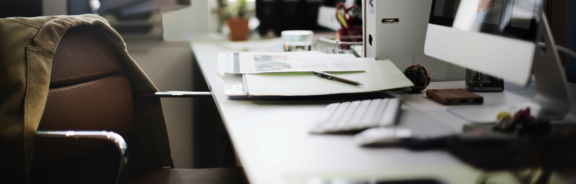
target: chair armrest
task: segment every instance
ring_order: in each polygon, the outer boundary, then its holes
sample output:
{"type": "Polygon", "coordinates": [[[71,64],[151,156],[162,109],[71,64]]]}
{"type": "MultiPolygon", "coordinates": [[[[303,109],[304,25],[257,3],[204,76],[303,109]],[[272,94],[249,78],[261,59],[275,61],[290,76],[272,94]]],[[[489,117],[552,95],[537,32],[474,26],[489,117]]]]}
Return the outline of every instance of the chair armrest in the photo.
{"type": "Polygon", "coordinates": [[[72,138],[76,138],[76,139],[80,138],[101,139],[108,140],[114,143],[118,149],[120,153],[120,160],[119,169],[116,181],[116,183],[120,183],[120,179],[123,169],[124,165],[126,165],[128,161],[128,156],[126,152],[128,148],[126,143],[122,136],[114,132],[108,131],[110,132],[104,131],[74,131],[70,130],[66,131],[45,131],[39,130],[35,132],[37,137],[45,137],[49,138],[49,137],[72,138]]]}
{"type": "Polygon", "coordinates": [[[144,97],[212,97],[212,95],[210,91],[166,91],[164,92],[156,92],[153,94],[144,94],[140,96],[144,97]]]}

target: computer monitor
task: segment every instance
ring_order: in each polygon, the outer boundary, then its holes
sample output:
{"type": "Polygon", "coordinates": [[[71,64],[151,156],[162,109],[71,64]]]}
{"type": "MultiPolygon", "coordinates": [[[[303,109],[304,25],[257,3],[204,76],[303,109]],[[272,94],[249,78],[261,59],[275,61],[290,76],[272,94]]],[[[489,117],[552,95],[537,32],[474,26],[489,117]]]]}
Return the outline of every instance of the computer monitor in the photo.
{"type": "Polygon", "coordinates": [[[527,85],[533,72],[536,78],[537,94],[534,100],[536,104],[542,107],[541,116],[552,119],[561,119],[570,111],[570,99],[564,72],[561,67],[552,36],[542,9],[543,0],[434,0],[432,5],[426,38],[424,53],[429,56],[467,68],[502,78],[506,81],[521,85],[527,85]],[[544,39],[545,47],[538,46],[538,41],[544,39]]]}

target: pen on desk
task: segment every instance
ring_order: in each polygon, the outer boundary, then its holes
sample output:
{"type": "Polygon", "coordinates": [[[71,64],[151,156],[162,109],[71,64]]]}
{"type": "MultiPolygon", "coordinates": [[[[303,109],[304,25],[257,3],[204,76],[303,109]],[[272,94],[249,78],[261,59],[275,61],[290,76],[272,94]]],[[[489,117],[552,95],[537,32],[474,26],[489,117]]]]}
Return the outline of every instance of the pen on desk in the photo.
{"type": "Polygon", "coordinates": [[[350,84],[357,85],[363,85],[360,82],[354,81],[347,79],[339,77],[336,76],[322,71],[314,71],[313,73],[320,77],[325,78],[332,80],[336,80],[350,84]]]}

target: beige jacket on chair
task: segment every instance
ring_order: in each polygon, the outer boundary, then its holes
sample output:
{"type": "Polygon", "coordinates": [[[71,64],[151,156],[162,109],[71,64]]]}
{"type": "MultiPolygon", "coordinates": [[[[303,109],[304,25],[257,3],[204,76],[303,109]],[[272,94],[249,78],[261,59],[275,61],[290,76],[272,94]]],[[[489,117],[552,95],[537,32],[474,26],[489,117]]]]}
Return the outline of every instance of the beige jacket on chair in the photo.
{"type": "MultiPolygon", "coordinates": [[[[134,95],[157,92],[156,88],[127,52],[126,45],[118,33],[113,30],[105,19],[96,15],[81,15],[79,16],[58,16],[27,18],[12,18],[0,19],[0,169],[0,183],[7,181],[11,183],[26,183],[29,169],[30,169],[36,131],[40,122],[45,106],[49,88],[52,58],[61,39],[68,29],[79,26],[91,26],[103,32],[123,60],[130,83],[134,95]]],[[[140,148],[134,150],[147,150],[146,153],[130,153],[134,155],[143,155],[130,160],[130,162],[145,162],[156,167],[173,166],[171,158],[165,122],[160,100],[159,98],[134,98],[134,127],[140,137],[134,137],[138,142],[128,142],[128,148],[140,148]]]]}

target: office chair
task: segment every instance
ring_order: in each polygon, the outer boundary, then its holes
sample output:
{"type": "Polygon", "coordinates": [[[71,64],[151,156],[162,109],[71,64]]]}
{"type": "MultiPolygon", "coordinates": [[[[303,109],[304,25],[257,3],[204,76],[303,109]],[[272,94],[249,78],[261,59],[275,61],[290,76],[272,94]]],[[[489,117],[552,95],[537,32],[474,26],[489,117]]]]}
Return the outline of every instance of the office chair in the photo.
{"type": "MultiPolygon", "coordinates": [[[[106,36],[98,26],[80,26],[66,30],[53,56],[49,91],[44,111],[38,127],[29,178],[29,183],[248,183],[241,168],[185,169],[172,169],[173,165],[149,164],[142,162],[151,158],[149,154],[162,154],[157,151],[137,145],[152,138],[148,135],[141,135],[134,128],[154,125],[143,125],[134,114],[143,112],[137,109],[147,108],[142,101],[155,100],[166,93],[136,94],[132,88],[139,85],[138,81],[130,80],[129,73],[134,71],[127,70],[126,64],[108,41],[106,36]],[[138,153],[144,151],[147,155],[138,153]]],[[[185,96],[208,96],[209,91],[184,95],[185,96]]],[[[165,131],[165,127],[153,127],[165,131]]],[[[155,134],[156,138],[167,135],[155,134]]],[[[162,137],[165,141],[167,145],[167,137],[162,137]]]]}

